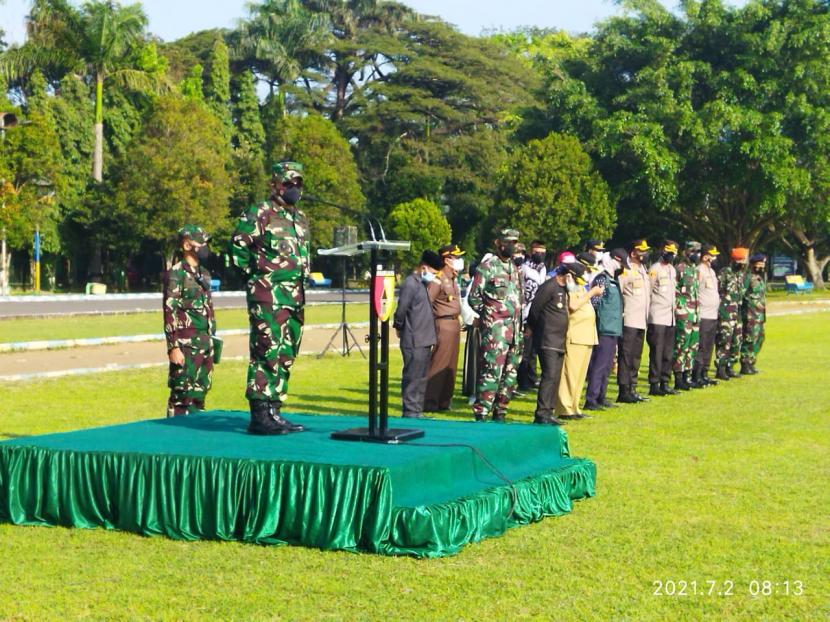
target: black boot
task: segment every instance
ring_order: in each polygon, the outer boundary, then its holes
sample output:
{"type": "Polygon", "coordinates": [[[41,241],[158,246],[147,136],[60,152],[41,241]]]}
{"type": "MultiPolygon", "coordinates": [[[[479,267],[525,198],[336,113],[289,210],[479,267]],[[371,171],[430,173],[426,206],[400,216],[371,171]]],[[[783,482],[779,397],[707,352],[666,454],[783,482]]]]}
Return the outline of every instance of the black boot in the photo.
{"type": "Polygon", "coordinates": [[[650,399],[644,396],[639,394],[637,391],[636,385],[632,385],[631,390],[631,394],[637,402],[648,402],[651,400],[650,399]]]}
{"type": "Polygon", "coordinates": [[[727,371],[726,364],[720,364],[717,368],[716,377],[718,380],[729,381],[731,378],[727,371]]]}
{"type": "Polygon", "coordinates": [[[656,396],[664,396],[668,394],[663,391],[662,387],[661,387],[660,383],[650,383],[649,395],[656,396]]]}
{"type": "Polygon", "coordinates": [[[671,395],[675,395],[679,392],[670,387],[668,381],[664,381],[660,383],[660,389],[664,395],[668,396],[671,395]]]}
{"type": "Polygon", "coordinates": [[[688,383],[686,378],[686,374],[682,372],[675,372],[674,375],[675,379],[674,388],[677,391],[689,391],[692,387],[688,383]]]}
{"type": "Polygon", "coordinates": [[[733,369],[731,364],[730,364],[726,366],[726,371],[727,375],[731,378],[740,378],[741,374],[733,369]]]}
{"type": "Polygon", "coordinates": [[[741,362],[740,374],[743,375],[751,375],[751,370],[749,362],[745,361],[741,362]]]}
{"type": "Polygon", "coordinates": [[[274,422],[281,426],[286,428],[290,432],[301,432],[305,429],[303,425],[293,423],[281,416],[280,412],[281,408],[281,401],[269,401],[270,409],[270,415],[274,422]]]}
{"type": "Polygon", "coordinates": [[[279,435],[288,434],[290,430],[287,427],[280,425],[272,418],[270,404],[268,401],[260,400],[253,400],[249,402],[250,406],[251,420],[248,429],[248,434],[261,435],[279,435]]]}
{"type": "Polygon", "coordinates": [[[750,366],[750,373],[751,375],[758,374],[759,372],[756,368],[754,363],[750,363],[749,368],[750,366]]]}
{"type": "Polygon", "coordinates": [[[684,374],[684,378],[689,387],[693,389],[698,389],[703,388],[703,385],[699,384],[696,379],[692,371],[685,371],[684,374]]]}
{"type": "Polygon", "coordinates": [[[634,397],[629,386],[625,385],[620,385],[618,397],[616,401],[619,403],[637,403],[637,401],[634,397]]]}
{"type": "Polygon", "coordinates": [[[718,382],[717,380],[711,379],[708,376],[708,370],[703,368],[701,376],[702,381],[704,382],[706,386],[717,386],[718,382]]]}

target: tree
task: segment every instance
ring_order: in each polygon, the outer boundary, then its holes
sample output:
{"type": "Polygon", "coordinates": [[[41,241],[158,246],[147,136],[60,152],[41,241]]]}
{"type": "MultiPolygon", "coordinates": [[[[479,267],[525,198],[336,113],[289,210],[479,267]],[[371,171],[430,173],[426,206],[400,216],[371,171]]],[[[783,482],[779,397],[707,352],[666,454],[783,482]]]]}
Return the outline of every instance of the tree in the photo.
{"type": "Polygon", "coordinates": [[[446,218],[438,205],[425,199],[416,199],[409,202],[398,204],[392,209],[388,217],[390,227],[396,239],[410,241],[412,246],[408,252],[399,254],[400,265],[410,268],[418,264],[424,250],[429,249],[435,250],[451,242],[452,230],[446,218]]]}
{"type": "Polygon", "coordinates": [[[590,157],[575,137],[553,133],[542,140],[533,140],[518,149],[512,154],[502,172],[494,223],[499,227],[507,226],[518,229],[525,240],[544,239],[550,247],[559,249],[572,248],[587,238],[607,239],[616,225],[616,213],[609,197],[609,188],[595,169],[590,157]]]}
{"type": "Polygon", "coordinates": [[[155,110],[130,147],[124,168],[120,173],[116,190],[114,220],[122,236],[137,245],[143,237],[158,242],[171,258],[174,250],[177,230],[186,223],[199,224],[216,236],[229,233],[228,197],[231,181],[227,170],[228,162],[227,149],[220,122],[203,104],[173,96],[164,96],[159,100],[155,110]]]}
{"type": "MultiPolygon", "coordinates": [[[[347,207],[351,213],[364,211],[365,197],[361,189],[357,167],[348,144],[332,122],[320,115],[310,114],[303,117],[293,115],[285,118],[280,127],[280,134],[283,139],[283,149],[271,155],[271,161],[290,160],[302,163],[305,168],[304,185],[307,194],[347,207]]],[[[323,247],[330,246],[333,239],[333,226],[354,223],[355,215],[322,204],[305,201],[304,208],[311,221],[314,246],[323,247]]]]}
{"type": "Polygon", "coordinates": [[[49,67],[58,79],[69,73],[78,73],[90,77],[95,86],[95,145],[93,161],[93,177],[98,183],[103,180],[104,116],[104,85],[108,77],[128,86],[150,89],[158,85],[158,77],[129,66],[129,62],[143,44],[147,19],[139,3],[123,6],[113,2],[97,0],[87,2],[78,10],[64,0],[35,0],[29,20],[29,39],[23,47],[9,49],[3,56],[0,65],[0,73],[16,76],[28,74],[33,67],[49,67]]]}
{"type": "Polygon", "coordinates": [[[229,55],[228,47],[221,38],[217,38],[211,53],[204,90],[209,107],[220,120],[228,135],[229,139],[232,131],[231,107],[231,97],[229,55]]]}
{"type": "Polygon", "coordinates": [[[233,104],[235,125],[233,143],[233,167],[236,172],[237,183],[232,200],[232,211],[236,213],[263,198],[267,191],[267,180],[264,167],[264,153],[265,133],[261,120],[259,106],[255,90],[254,76],[247,69],[234,80],[234,91],[233,104]]]}

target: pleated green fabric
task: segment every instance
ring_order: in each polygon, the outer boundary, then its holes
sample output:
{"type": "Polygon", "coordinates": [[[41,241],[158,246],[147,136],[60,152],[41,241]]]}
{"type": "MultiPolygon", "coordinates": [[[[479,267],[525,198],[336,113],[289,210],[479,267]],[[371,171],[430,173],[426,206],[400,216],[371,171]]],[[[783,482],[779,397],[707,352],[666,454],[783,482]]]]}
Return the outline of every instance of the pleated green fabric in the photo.
{"type": "MultiPolygon", "coordinates": [[[[180,454],[158,452],[159,443],[172,444],[176,438],[159,438],[173,430],[145,422],[62,435],[53,435],[0,443],[0,521],[23,525],[56,525],[81,528],[109,528],[182,540],[215,539],[267,544],[291,543],[321,548],[434,558],[456,553],[467,544],[504,533],[509,528],[571,511],[573,500],[595,495],[596,470],[592,461],[567,457],[567,438],[540,431],[540,442],[548,447],[546,460],[535,452],[522,462],[518,457],[537,434],[525,426],[471,426],[447,421],[448,427],[429,423],[434,441],[462,430],[475,430],[478,445],[489,448],[487,457],[517,479],[512,486],[485,472],[466,448],[432,447],[398,447],[343,443],[332,446],[341,453],[334,464],[297,459],[267,459],[267,445],[245,449],[252,457],[201,455],[192,447],[180,454]],[[109,445],[126,446],[128,437],[143,451],[104,450],[109,445]],[[454,481],[461,488],[451,489],[446,482],[454,481]],[[142,431],[147,431],[146,444],[140,442],[142,431]]],[[[323,443],[330,427],[351,423],[337,418],[307,417],[302,423],[318,427],[319,440],[307,436],[305,454],[317,456],[314,443],[323,443]]],[[[215,435],[220,424],[213,420],[207,428],[215,435]]]]}

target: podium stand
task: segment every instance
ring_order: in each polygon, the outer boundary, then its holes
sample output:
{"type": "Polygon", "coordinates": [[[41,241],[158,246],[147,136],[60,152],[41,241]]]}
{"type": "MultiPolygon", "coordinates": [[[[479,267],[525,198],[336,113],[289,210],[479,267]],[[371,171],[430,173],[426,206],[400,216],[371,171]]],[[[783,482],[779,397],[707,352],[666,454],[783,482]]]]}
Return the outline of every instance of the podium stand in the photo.
{"type": "Polygon", "coordinates": [[[353,428],[332,433],[331,438],[337,440],[363,441],[390,444],[403,442],[425,436],[421,429],[388,428],[389,341],[389,321],[380,321],[375,304],[377,292],[377,277],[383,273],[383,268],[380,264],[381,253],[410,250],[410,241],[389,241],[385,239],[366,241],[335,248],[320,250],[319,255],[349,257],[369,252],[371,265],[369,317],[369,392],[368,427],[353,428]]]}

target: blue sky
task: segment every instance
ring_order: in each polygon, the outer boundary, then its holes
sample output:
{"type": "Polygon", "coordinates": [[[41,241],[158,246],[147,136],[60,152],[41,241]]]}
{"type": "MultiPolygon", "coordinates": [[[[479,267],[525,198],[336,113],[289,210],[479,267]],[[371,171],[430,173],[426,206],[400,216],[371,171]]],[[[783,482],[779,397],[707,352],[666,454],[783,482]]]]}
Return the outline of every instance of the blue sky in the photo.
{"type": "MultiPolygon", "coordinates": [[[[456,25],[465,33],[476,35],[489,28],[513,28],[525,25],[559,28],[574,32],[590,31],[594,23],[616,13],[618,9],[612,0],[514,0],[507,2],[501,0],[403,0],[420,13],[440,16],[447,21],[456,25]]],[[[229,27],[246,14],[246,0],[143,0],[143,4],[150,20],[150,31],[168,41],[197,31],[215,27],[229,27]]],[[[22,42],[24,34],[23,24],[30,2],[26,0],[6,0],[0,3],[0,28],[6,31],[6,42],[22,42]]],[[[665,0],[664,4],[670,7],[676,6],[676,1],[665,0]]],[[[733,3],[742,4],[744,0],[734,0],[733,3]]]]}

